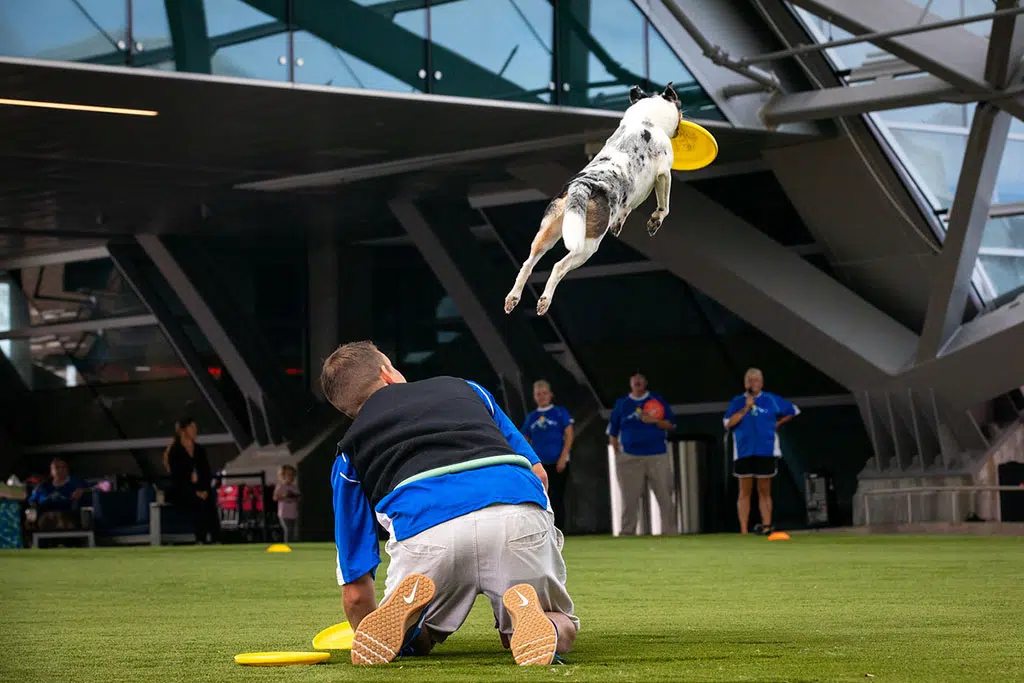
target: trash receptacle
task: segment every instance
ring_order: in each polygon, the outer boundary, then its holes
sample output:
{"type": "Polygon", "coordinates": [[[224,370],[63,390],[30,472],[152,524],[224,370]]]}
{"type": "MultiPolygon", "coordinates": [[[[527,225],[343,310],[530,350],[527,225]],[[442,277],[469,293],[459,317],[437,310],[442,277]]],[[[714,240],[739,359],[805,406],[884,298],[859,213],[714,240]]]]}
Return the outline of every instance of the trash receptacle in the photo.
{"type": "Polygon", "coordinates": [[[819,471],[805,473],[805,500],[808,525],[812,527],[821,527],[834,526],[836,517],[836,501],[834,480],[830,473],[819,471]]]}

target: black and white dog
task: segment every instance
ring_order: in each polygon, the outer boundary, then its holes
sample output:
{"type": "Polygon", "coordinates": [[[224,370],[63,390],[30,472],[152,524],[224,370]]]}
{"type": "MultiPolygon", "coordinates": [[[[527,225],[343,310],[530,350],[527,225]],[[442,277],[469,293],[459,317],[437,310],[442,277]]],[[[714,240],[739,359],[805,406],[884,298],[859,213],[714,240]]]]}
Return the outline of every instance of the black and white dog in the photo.
{"type": "Polygon", "coordinates": [[[505,312],[510,314],[519,301],[524,287],[538,261],[561,237],[569,253],[555,264],[537,306],[538,315],[544,315],[550,306],[556,287],[568,272],[584,264],[597,250],[606,233],[618,236],[628,216],[655,191],[658,204],[647,225],[649,235],[654,236],[668,215],[673,157],[671,139],[676,136],[682,116],[678,97],[670,82],[662,93],[645,93],[638,85],[630,89],[631,106],[625,111],[618,128],[608,139],[602,149],[584,169],[569,180],[559,195],[550,202],[541,221],[540,228],[532,243],[530,253],[505,301],[505,312]]]}

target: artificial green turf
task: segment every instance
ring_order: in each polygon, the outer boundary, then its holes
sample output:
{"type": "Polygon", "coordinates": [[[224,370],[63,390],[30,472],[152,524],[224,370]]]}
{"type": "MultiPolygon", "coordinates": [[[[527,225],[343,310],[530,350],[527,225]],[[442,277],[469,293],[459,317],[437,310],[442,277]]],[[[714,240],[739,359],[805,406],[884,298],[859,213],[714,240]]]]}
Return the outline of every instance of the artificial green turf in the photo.
{"type": "Polygon", "coordinates": [[[568,538],[564,552],[582,629],[568,665],[519,669],[499,644],[487,603],[481,598],[464,627],[430,656],[371,668],[351,667],[346,652],[335,652],[330,664],[272,669],[236,666],[232,655],[248,651],[311,650],[311,639],[320,629],[343,620],[330,544],[297,544],[291,554],[268,554],[259,546],[0,551],[0,681],[477,681],[506,680],[649,681],[809,681],[844,680],[907,681],[1023,681],[1024,645],[1024,539],[833,535],[798,535],[786,543],[756,537],[568,538]]]}

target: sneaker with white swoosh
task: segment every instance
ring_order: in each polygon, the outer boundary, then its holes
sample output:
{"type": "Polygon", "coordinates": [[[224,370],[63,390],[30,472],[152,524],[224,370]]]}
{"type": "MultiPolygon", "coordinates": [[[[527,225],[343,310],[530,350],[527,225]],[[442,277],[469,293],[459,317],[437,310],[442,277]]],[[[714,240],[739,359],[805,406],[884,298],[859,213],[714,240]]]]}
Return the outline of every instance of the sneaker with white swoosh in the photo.
{"type": "Polygon", "coordinates": [[[557,639],[557,630],[540,605],[539,598],[534,588],[528,584],[519,584],[508,589],[503,596],[503,603],[511,618],[513,630],[510,646],[516,663],[523,666],[532,665],[550,665],[556,657],[557,639]]]}
{"type": "Polygon", "coordinates": [[[416,626],[428,603],[432,600],[435,590],[434,581],[422,574],[413,574],[404,578],[382,604],[361,621],[354,635],[351,656],[352,664],[369,665],[389,663],[399,655],[410,629],[416,626]]]}

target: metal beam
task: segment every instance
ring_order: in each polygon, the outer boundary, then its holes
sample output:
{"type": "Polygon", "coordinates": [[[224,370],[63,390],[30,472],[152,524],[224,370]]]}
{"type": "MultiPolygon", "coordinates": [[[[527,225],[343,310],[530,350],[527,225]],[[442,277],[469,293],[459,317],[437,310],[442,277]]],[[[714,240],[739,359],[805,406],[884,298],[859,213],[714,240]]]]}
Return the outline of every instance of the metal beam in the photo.
{"type": "MultiPolygon", "coordinates": [[[[221,302],[220,310],[216,311],[190,276],[205,272],[205,276],[212,276],[212,266],[208,263],[193,267],[189,274],[160,237],[155,235],[137,235],[136,240],[173,290],[202,332],[246,398],[253,437],[261,445],[281,442],[285,437],[281,429],[294,427],[293,417],[301,410],[296,404],[296,398],[288,385],[276,377],[270,364],[270,356],[264,344],[254,348],[260,334],[249,325],[236,324],[230,333],[229,323],[221,319],[220,314],[229,317],[238,313],[229,302],[221,302]],[[243,354],[242,344],[248,352],[243,354]]],[[[214,291],[217,286],[216,281],[207,282],[207,291],[214,291]]]]}
{"type": "Polygon", "coordinates": [[[516,359],[506,343],[504,336],[491,319],[480,300],[420,211],[410,199],[397,199],[389,202],[391,212],[407,231],[426,261],[451,297],[498,376],[511,383],[523,398],[523,373],[516,359]]]}
{"type": "Polygon", "coordinates": [[[145,257],[142,251],[135,245],[111,243],[109,247],[110,256],[135,293],[156,319],[165,338],[175,351],[209,406],[233,438],[240,450],[248,446],[253,440],[228,405],[219,389],[192,344],[184,330],[176,319],[169,305],[137,265],[137,259],[145,257]]]}
{"type": "Polygon", "coordinates": [[[672,187],[672,204],[686,207],[685,216],[669,215],[668,224],[652,240],[642,225],[647,218],[635,212],[620,239],[685,280],[840,383],[854,390],[889,381],[913,358],[917,343],[916,335],[801,258],[699,192],[681,183],[672,187]]]}
{"type": "MultiPolygon", "coordinates": [[[[969,95],[991,93],[991,85],[986,77],[988,41],[959,26],[892,38],[877,39],[872,42],[892,54],[946,81],[969,95]]],[[[870,33],[897,29],[922,22],[921,9],[907,0],[888,0],[884,2],[849,2],[845,0],[792,0],[794,4],[854,34],[870,33]]],[[[998,100],[999,106],[1019,118],[1024,117],[1024,104],[1016,98],[998,100]]],[[[923,21],[936,22],[941,19],[930,14],[923,21]]]]}
{"type": "Polygon", "coordinates": [[[109,255],[105,246],[98,246],[72,250],[25,256],[15,257],[0,261],[0,271],[62,264],[100,259],[108,257],[109,255]]]}
{"type": "Polygon", "coordinates": [[[488,160],[532,152],[542,151],[583,144],[596,140],[603,140],[615,130],[610,128],[601,131],[581,133],[439,154],[427,155],[385,162],[239,184],[234,189],[265,191],[285,191],[332,186],[462,163],[488,160]]]}
{"type": "MultiPolygon", "coordinates": [[[[1006,88],[1024,56],[1024,24],[1017,15],[994,17],[991,29],[985,73],[986,80],[997,88],[1006,88]]],[[[1019,0],[996,0],[996,8],[1000,11],[1008,11],[1012,9],[1024,12],[1024,8],[1018,8],[1019,0]]]]}
{"type": "Polygon", "coordinates": [[[911,78],[879,80],[871,84],[849,87],[844,86],[778,95],[761,110],[761,117],[766,126],[776,126],[788,123],[862,114],[870,112],[924,105],[938,102],[959,92],[955,87],[935,76],[925,75],[911,78]]]}
{"type": "Polygon", "coordinates": [[[679,12],[688,17],[706,39],[721,47],[726,53],[735,54],[770,49],[772,43],[765,38],[760,21],[735,3],[698,0],[658,0],[637,3],[671,49],[679,56],[686,67],[729,122],[739,127],[759,127],[758,109],[767,99],[766,88],[757,83],[758,90],[739,96],[728,97],[727,93],[752,84],[747,77],[727,68],[718,66],[705,57],[701,44],[689,33],[681,27],[673,13],[679,12]]]}
{"type": "MultiPolygon", "coordinates": [[[[582,279],[653,272],[662,272],[666,269],[662,265],[649,261],[635,261],[625,263],[591,266],[584,266],[568,273],[563,280],[582,279]]],[[[545,284],[552,271],[535,271],[527,281],[531,284],[545,284]]]]}
{"type": "MultiPolygon", "coordinates": [[[[872,43],[900,58],[926,71],[966,90],[984,91],[990,89],[984,77],[986,46],[986,40],[969,32],[960,25],[892,38],[873,39],[872,43]]],[[[887,0],[883,2],[850,2],[846,0],[792,0],[792,4],[800,7],[855,35],[890,31],[927,23],[939,22],[942,18],[929,14],[922,18],[921,8],[906,0],[887,0]]]]}
{"type": "Polygon", "coordinates": [[[48,336],[65,335],[113,329],[121,329],[154,325],[158,322],[155,316],[147,314],[140,315],[95,319],[32,327],[24,327],[0,333],[0,340],[11,339],[28,339],[48,336]]]}
{"type": "Polygon", "coordinates": [[[926,316],[918,353],[919,362],[935,357],[943,345],[962,322],[971,285],[971,280],[985,228],[1011,121],[1010,115],[989,104],[982,104],[976,108],[941,253],[934,273],[926,316]]]}
{"type": "Polygon", "coordinates": [[[210,45],[207,31],[203,0],[164,0],[170,35],[172,39],[173,55],[176,71],[212,74],[210,45]]]}
{"type": "MultiPolygon", "coordinates": [[[[55,444],[27,447],[22,451],[27,455],[47,455],[70,454],[121,451],[132,451],[165,448],[169,442],[169,437],[161,436],[159,437],[109,440],[55,444]]],[[[203,445],[212,445],[235,444],[235,438],[230,434],[200,434],[197,438],[197,442],[203,445]]]]}
{"type": "Polygon", "coordinates": [[[960,327],[937,358],[916,365],[901,378],[903,384],[926,390],[932,389],[946,397],[948,403],[955,408],[968,409],[1003,393],[1024,387],[1024,318],[1024,295],[995,310],[978,317],[960,327]]]}

